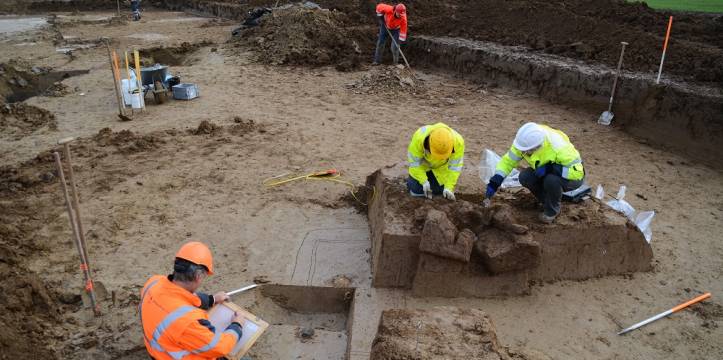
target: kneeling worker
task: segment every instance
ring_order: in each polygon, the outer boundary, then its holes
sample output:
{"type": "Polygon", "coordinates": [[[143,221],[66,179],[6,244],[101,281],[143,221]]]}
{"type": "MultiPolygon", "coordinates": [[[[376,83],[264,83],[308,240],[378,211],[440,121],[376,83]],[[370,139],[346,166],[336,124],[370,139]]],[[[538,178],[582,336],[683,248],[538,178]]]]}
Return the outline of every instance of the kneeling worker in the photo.
{"type": "Polygon", "coordinates": [[[540,202],[544,204],[544,211],[540,216],[541,222],[550,223],[556,218],[560,211],[560,203],[563,192],[574,190],[583,185],[584,173],[583,165],[579,153],[563,132],[546,126],[531,122],[523,125],[518,131],[510,149],[502,158],[497,165],[496,172],[487,185],[486,198],[491,199],[501,185],[505,177],[517,166],[519,161],[523,159],[528,163],[529,167],[521,171],[519,178],[520,183],[534,194],[540,202]]]}
{"type": "Polygon", "coordinates": [[[441,195],[450,200],[455,200],[454,189],[463,167],[464,151],[464,141],[461,135],[442,122],[437,124],[420,127],[413,135],[408,148],[408,155],[409,177],[407,181],[408,188],[412,196],[426,197],[431,199],[433,195],[441,195]]]}
{"type": "Polygon", "coordinates": [[[242,326],[246,319],[238,315],[226,329],[217,329],[209,322],[206,310],[210,309],[214,304],[227,301],[229,297],[223,292],[211,295],[196,292],[205,278],[213,273],[212,255],[207,246],[199,242],[189,242],[182,246],[176,255],[173,274],[167,276],[157,275],[150,278],[142,288],[139,309],[145,345],[151,357],[156,360],[169,359],[214,359],[225,356],[232,350],[242,336],[242,326]]]}

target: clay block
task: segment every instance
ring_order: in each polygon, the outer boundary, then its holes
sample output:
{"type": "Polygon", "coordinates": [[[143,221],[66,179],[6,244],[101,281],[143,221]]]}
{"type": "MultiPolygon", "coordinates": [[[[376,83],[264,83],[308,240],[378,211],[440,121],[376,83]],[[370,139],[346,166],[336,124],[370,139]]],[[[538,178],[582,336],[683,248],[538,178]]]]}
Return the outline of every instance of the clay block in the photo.
{"type": "MultiPolygon", "coordinates": [[[[530,277],[545,281],[564,279],[580,280],[600,276],[651,270],[653,254],[650,245],[645,240],[641,232],[631,223],[617,213],[610,213],[616,221],[594,226],[575,226],[550,228],[543,232],[533,234],[533,240],[539,243],[543,249],[540,265],[531,272],[530,277]]],[[[604,210],[614,212],[610,208],[604,210]]]]}
{"type": "Polygon", "coordinates": [[[431,210],[427,213],[427,217],[421,234],[420,251],[451,259],[468,262],[476,236],[469,230],[461,232],[459,236],[455,225],[450,221],[445,213],[437,210],[431,210]]]}
{"type": "Polygon", "coordinates": [[[488,316],[482,311],[478,309],[469,309],[454,307],[435,307],[430,309],[421,310],[393,309],[383,311],[381,317],[376,337],[373,342],[370,360],[443,359],[509,359],[507,352],[499,343],[494,325],[488,316]]]}
{"type": "Polygon", "coordinates": [[[541,256],[541,252],[539,243],[533,241],[531,235],[520,235],[493,228],[480,233],[479,239],[475,245],[475,249],[481,256],[484,262],[485,267],[491,272],[496,274],[505,272],[532,269],[536,267],[540,264],[541,256]]]}
{"type": "Polygon", "coordinates": [[[370,175],[367,179],[367,185],[372,186],[376,189],[374,199],[367,199],[369,204],[368,213],[372,244],[371,254],[372,268],[372,286],[377,287],[395,287],[410,288],[418,265],[420,233],[409,217],[401,215],[405,210],[400,205],[409,204],[410,212],[424,204],[424,200],[410,197],[403,187],[403,175],[406,169],[402,166],[394,166],[381,169],[370,175]]]}
{"type": "Polygon", "coordinates": [[[468,297],[483,298],[516,296],[529,294],[530,290],[528,273],[524,271],[491,275],[484,272],[471,270],[472,263],[468,263],[464,272],[436,272],[424,271],[420,268],[417,272],[412,285],[412,294],[416,297],[443,297],[447,298],[468,297]]]}
{"type": "Polygon", "coordinates": [[[447,258],[437,256],[425,253],[421,253],[419,260],[419,267],[421,271],[436,273],[460,273],[465,271],[467,263],[447,258]]]}
{"type": "Polygon", "coordinates": [[[534,196],[525,191],[513,194],[501,193],[495,199],[496,204],[491,208],[480,207],[478,194],[458,194],[458,201],[452,202],[437,196],[431,200],[410,197],[405,186],[406,170],[402,165],[379,170],[368,178],[367,185],[375,187],[374,198],[369,200],[369,219],[372,242],[372,287],[410,287],[415,296],[466,297],[488,297],[518,295],[529,293],[529,281],[568,279],[578,280],[608,275],[651,270],[652,250],[639,231],[621,215],[595,199],[576,204],[565,203],[561,213],[553,224],[545,225],[536,220],[540,211],[534,196]],[[427,216],[431,211],[436,220],[436,229],[426,229],[439,235],[422,239],[427,216]],[[465,231],[457,233],[455,229],[470,229],[480,237],[477,243],[478,250],[471,255],[466,246],[473,237],[465,231]]]}
{"type": "Polygon", "coordinates": [[[492,210],[492,225],[505,231],[517,234],[524,234],[528,232],[528,227],[520,224],[515,215],[515,213],[511,206],[507,204],[497,204],[492,210]]]}

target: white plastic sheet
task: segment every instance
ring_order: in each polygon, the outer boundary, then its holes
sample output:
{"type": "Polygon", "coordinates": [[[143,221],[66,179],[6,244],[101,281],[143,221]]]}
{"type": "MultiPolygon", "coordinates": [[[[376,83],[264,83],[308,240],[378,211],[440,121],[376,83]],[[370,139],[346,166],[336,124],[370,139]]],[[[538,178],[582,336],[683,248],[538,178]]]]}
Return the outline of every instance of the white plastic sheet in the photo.
{"type": "MultiPolygon", "coordinates": [[[[654,211],[644,211],[638,212],[627,202],[624,199],[626,192],[626,186],[622,185],[617,194],[616,198],[606,202],[607,205],[616,210],[624,214],[628,219],[634,223],[643,234],[647,242],[650,243],[652,239],[652,223],[655,213],[654,211]]],[[[603,200],[605,193],[601,185],[598,185],[595,196],[599,199],[603,200]]]]}
{"type": "MultiPolygon", "coordinates": [[[[483,184],[487,184],[490,178],[494,175],[497,164],[502,158],[492,150],[486,149],[481,154],[481,158],[479,168],[479,175],[483,184]]],[[[520,187],[519,178],[519,172],[517,169],[513,169],[511,173],[507,176],[501,186],[503,188],[509,188],[520,187]]]]}

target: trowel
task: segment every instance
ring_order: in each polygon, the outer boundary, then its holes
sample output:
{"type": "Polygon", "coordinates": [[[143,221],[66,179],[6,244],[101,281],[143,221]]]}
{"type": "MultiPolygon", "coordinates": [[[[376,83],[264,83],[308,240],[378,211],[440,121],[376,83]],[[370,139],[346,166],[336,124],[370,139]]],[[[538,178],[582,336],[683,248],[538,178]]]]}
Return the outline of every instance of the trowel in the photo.
{"type": "Polygon", "coordinates": [[[629,44],[626,42],[621,42],[622,47],[620,56],[612,88],[611,95],[609,102],[608,110],[602,113],[598,119],[598,123],[604,125],[610,125],[614,115],[612,111],[612,107],[617,84],[621,69],[625,48],[629,44]]]}

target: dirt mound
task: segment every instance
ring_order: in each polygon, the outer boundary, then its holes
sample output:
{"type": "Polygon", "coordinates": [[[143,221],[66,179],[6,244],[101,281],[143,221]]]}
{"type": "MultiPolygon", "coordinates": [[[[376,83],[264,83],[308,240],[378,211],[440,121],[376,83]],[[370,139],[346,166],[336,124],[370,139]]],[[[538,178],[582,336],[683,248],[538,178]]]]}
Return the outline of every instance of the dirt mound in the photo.
{"type": "Polygon", "coordinates": [[[187,58],[202,47],[213,45],[213,43],[211,42],[204,41],[199,43],[193,43],[183,42],[180,46],[172,47],[164,47],[164,46],[145,49],[141,50],[142,58],[142,66],[151,66],[157,63],[172,66],[179,66],[190,65],[192,62],[187,58]]]}
{"type": "Polygon", "coordinates": [[[0,132],[5,136],[9,136],[15,140],[18,140],[42,128],[46,127],[51,130],[57,130],[57,123],[54,114],[44,109],[22,103],[12,103],[10,104],[0,105],[0,132]]]}
{"type": "Polygon", "coordinates": [[[236,136],[243,136],[257,131],[260,133],[265,133],[267,131],[263,125],[258,123],[251,119],[244,119],[237,116],[233,118],[234,125],[228,126],[221,126],[207,120],[202,121],[197,128],[188,130],[189,133],[193,135],[208,135],[215,136],[222,135],[225,129],[228,134],[236,136]]]}
{"type": "Polygon", "coordinates": [[[156,149],[166,141],[156,134],[137,135],[129,130],[123,130],[119,132],[114,132],[109,128],[105,128],[100,130],[98,134],[93,137],[93,139],[100,147],[112,146],[116,147],[119,153],[126,154],[130,154],[149,151],[156,149]]]}
{"type": "Polygon", "coordinates": [[[484,312],[478,309],[466,309],[455,307],[436,307],[425,310],[392,309],[383,311],[377,334],[372,345],[371,360],[433,359],[528,359],[528,357],[509,351],[499,344],[494,324],[484,312]]]}
{"type": "MultiPolygon", "coordinates": [[[[52,335],[52,327],[57,326],[62,318],[55,301],[37,275],[23,268],[9,265],[4,261],[8,260],[4,256],[0,264],[0,276],[4,279],[0,285],[0,304],[5,310],[0,318],[0,346],[3,358],[17,358],[28,357],[29,353],[40,358],[49,359],[57,358],[53,352],[47,348],[49,335],[52,335]]],[[[0,253],[6,250],[5,246],[0,245],[0,253]]]]}
{"type": "Polygon", "coordinates": [[[373,67],[363,74],[360,79],[352,83],[347,84],[347,88],[355,94],[379,94],[387,96],[397,96],[404,93],[416,95],[427,93],[427,88],[421,79],[414,79],[409,72],[400,66],[380,67],[373,67]]]}
{"type": "Polygon", "coordinates": [[[215,123],[204,120],[199,125],[196,129],[189,130],[190,133],[194,135],[213,135],[217,134],[222,131],[223,128],[215,124],[215,123]]]}
{"type": "Polygon", "coordinates": [[[261,124],[256,123],[253,119],[244,119],[237,116],[233,118],[234,124],[228,128],[228,132],[233,135],[240,136],[256,131],[261,133],[265,133],[266,131],[265,127],[261,124]]]}
{"type": "Polygon", "coordinates": [[[276,65],[311,65],[315,66],[336,65],[339,70],[348,70],[356,68],[371,57],[373,42],[371,35],[359,29],[347,26],[348,20],[346,14],[336,11],[309,8],[298,5],[276,10],[272,13],[262,16],[260,26],[239,31],[239,42],[256,50],[260,61],[276,65]]]}

